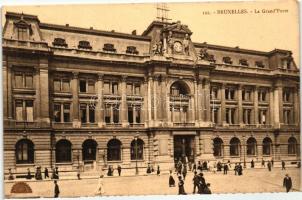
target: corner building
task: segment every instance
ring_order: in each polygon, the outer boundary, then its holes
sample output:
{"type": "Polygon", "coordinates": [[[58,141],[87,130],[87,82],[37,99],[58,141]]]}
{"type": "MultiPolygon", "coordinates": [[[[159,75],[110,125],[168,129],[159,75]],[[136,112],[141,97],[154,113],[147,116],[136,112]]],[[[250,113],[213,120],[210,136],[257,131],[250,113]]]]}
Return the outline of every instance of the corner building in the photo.
{"type": "Polygon", "coordinates": [[[160,165],[162,170],[170,169],[180,159],[194,162],[209,160],[249,163],[253,159],[259,166],[262,159],[267,160],[295,162],[300,159],[300,138],[299,71],[293,59],[291,51],[276,49],[266,52],[201,43],[191,41],[192,30],[179,22],[174,23],[152,22],[140,36],[134,31],[130,34],[81,28],[64,25],[49,24],[40,22],[37,16],[7,12],[3,35],[3,76],[4,156],[5,173],[10,168],[17,173],[25,173],[27,168],[58,166],[60,171],[71,172],[79,168],[84,171],[96,171],[113,166],[121,165],[124,170],[134,174],[136,167],[144,173],[149,162],[152,166],[160,165]]]}

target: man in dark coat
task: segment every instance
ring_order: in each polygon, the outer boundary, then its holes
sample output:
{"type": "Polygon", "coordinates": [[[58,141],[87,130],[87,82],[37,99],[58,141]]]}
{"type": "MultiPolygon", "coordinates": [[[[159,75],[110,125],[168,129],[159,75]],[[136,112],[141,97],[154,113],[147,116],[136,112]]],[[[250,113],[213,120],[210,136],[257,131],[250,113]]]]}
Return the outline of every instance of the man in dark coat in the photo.
{"type": "Polygon", "coordinates": [[[238,168],[238,174],[240,177],[243,173],[242,174],[243,169],[241,163],[239,163],[238,168]]]}
{"type": "Polygon", "coordinates": [[[206,185],[206,182],[204,176],[203,178],[203,173],[200,173],[199,176],[199,183],[198,192],[199,194],[203,194],[204,193],[204,189],[206,185]]]}
{"type": "Polygon", "coordinates": [[[184,181],[185,180],[187,173],[187,168],[186,163],[183,168],[182,174],[183,176],[184,181]]]}
{"type": "Polygon", "coordinates": [[[271,162],[271,167],[275,166],[274,165],[274,161],[272,157],[271,162]]]}
{"type": "Polygon", "coordinates": [[[31,173],[29,167],[27,170],[27,174],[26,179],[31,179],[32,178],[31,173]]]}
{"type": "Polygon", "coordinates": [[[119,164],[117,168],[119,176],[121,176],[121,171],[122,169],[120,165],[119,164]]]}
{"type": "Polygon", "coordinates": [[[169,183],[169,187],[175,187],[175,179],[174,181],[172,170],[170,170],[169,183]]]}
{"type": "Polygon", "coordinates": [[[56,180],[54,182],[55,186],[54,191],[54,198],[58,198],[59,197],[59,193],[60,193],[59,187],[56,180]]]}
{"type": "Polygon", "coordinates": [[[252,159],[251,164],[251,168],[254,168],[254,161],[252,159]]]}
{"type": "Polygon", "coordinates": [[[224,164],[224,174],[227,174],[228,170],[228,165],[226,164],[224,164]]]}
{"type": "Polygon", "coordinates": [[[285,170],[285,163],[282,159],[282,170],[285,170]]]}
{"type": "Polygon", "coordinates": [[[146,172],[148,173],[146,174],[151,174],[151,168],[150,164],[148,164],[146,172]]]}
{"type": "Polygon", "coordinates": [[[193,193],[194,195],[196,191],[196,187],[198,191],[198,186],[200,178],[197,174],[196,170],[194,173],[193,182],[193,193]]]}
{"type": "Polygon", "coordinates": [[[181,176],[177,177],[179,178],[179,182],[178,185],[179,189],[178,194],[181,195],[186,195],[184,188],[184,181],[183,181],[181,176]]]}
{"type": "Polygon", "coordinates": [[[261,163],[262,165],[262,167],[265,167],[265,162],[263,158],[261,163]]]}
{"type": "Polygon", "coordinates": [[[158,164],[157,169],[157,175],[160,176],[160,166],[158,164]]]}
{"type": "Polygon", "coordinates": [[[196,165],[196,163],[194,161],[193,168],[193,172],[195,172],[197,168],[196,165]]]}
{"type": "Polygon", "coordinates": [[[272,165],[270,161],[268,161],[267,166],[269,171],[271,171],[271,169],[272,165]]]}
{"type": "Polygon", "coordinates": [[[238,166],[236,162],[234,167],[235,175],[239,174],[238,173],[238,166]]]}
{"type": "Polygon", "coordinates": [[[56,178],[59,179],[59,172],[58,167],[55,168],[56,178]]]}
{"type": "Polygon", "coordinates": [[[283,181],[283,187],[287,188],[286,189],[286,192],[289,192],[292,187],[292,183],[291,176],[290,178],[288,174],[287,173],[283,181]]]}
{"type": "Polygon", "coordinates": [[[46,178],[44,179],[49,178],[48,168],[45,168],[44,171],[44,178],[46,178]]]}
{"type": "Polygon", "coordinates": [[[204,194],[212,194],[211,190],[210,189],[210,183],[207,183],[204,189],[204,194]]]}

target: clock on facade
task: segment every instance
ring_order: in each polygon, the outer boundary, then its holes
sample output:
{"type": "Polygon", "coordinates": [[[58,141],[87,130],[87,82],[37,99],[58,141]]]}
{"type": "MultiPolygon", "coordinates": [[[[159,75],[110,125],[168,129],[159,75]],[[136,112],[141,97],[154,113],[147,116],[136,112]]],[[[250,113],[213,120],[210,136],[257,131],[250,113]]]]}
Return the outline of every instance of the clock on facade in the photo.
{"type": "Polygon", "coordinates": [[[182,47],[182,43],[177,41],[177,42],[174,43],[173,47],[176,52],[181,52],[183,48],[182,47]]]}

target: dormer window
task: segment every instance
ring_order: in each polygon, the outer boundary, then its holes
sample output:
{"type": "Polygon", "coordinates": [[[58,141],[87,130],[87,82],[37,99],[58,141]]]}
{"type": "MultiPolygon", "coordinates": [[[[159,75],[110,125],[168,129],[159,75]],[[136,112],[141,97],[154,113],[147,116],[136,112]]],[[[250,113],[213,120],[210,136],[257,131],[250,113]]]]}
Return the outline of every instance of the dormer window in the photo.
{"type": "Polygon", "coordinates": [[[32,34],[31,25],[26,22],[23,18],[23,15],[22,15],[20,20],[15,22],[14,24],[17,28],[17,34],[18,40],[29,40],[29,34],[32,34]]]}
{"type": "Polygon", "coordinates": [[[291,64],[292,58],[288,57],[290,58],[286,58],[282,59],[282,68],[285,69],[291,69],[291,64]]]}
{"type": "Polygon", "coordinates": [[[92,47],[89,42],[90,41],[79,41],[79,43],[78,48],[81,49],[90,49],[91,51],[92,47]]]}
{"type": "Polygon", "coordinates": [[[230,57],[223,57],[223,62],[226,64],[232,64],[233,62],[230,57]]]}
{"type": "Polygon", "coordinates": [[[53,44],[53,46],[65,47],[65,48],[69,46],[67,44],[65,40],[66,39],[60,38],[54,38],[54,40],[52,44],[53,44]]]}
{"type": "Polygon", "coordinates": [[[262,61],[256,61],[255,63],[256,67],[263,68],[265,67],[262,61]]]}
{"type": "Polygon", "coordinates": [[[107,44],[104,44],[103,51],[116,52],[116,49],[115,49],[113,44],[109,43],[105,43],[107,44]]]}
{"type": "Polygon", "coordinates": [[[239,62],[240,65],[245,66],[249,66],[249,65],[246,59],[240,59],[239,62]]]}
{"type": "Polygon", "coordinates": [[[136,54],[137,55],[139,53],[136,48],[135,46],[127,46],[126,53],[129,54],[136,54]]]}

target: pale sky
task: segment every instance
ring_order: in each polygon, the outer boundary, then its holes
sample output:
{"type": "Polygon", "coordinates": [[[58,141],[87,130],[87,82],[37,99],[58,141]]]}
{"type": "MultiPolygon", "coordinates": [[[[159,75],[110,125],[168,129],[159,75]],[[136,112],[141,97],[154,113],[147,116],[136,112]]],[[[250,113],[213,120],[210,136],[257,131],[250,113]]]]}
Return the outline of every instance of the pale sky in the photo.
{"type": "MultiPolygon", "coordinates": [[[[296,64],[299,65],[299,28],[298,19],[299,15],[297,2],[293,0],[279,0],[281,1],[263,2],[255,2],[219,3],[215,2],[209,3],[169,3],[167,4],[170,11],[168,15],[174,21],[180,20],[183,24],[187,24],[193,33],[192,38],[193,42],[206,42],[212,44],[223,45],[233,47],[238,46],[242,48],[266,51],[270,51],[276,48],[281,49],[292,50],[296,64]],[[249,12],[246,14],[216,14],[219,9],[245,9],[249,12]],[[275,9],[288,10],[284,13],[261,13],[263,9],[275,9]],[[203,11],[210,11],[211,15],[204,15],[203,11]],[[255,9],[261,12],[256,14],[255,9]]],[[[102,4],[92,5],[82,5],[20,6],[15,6],[3,7],[2,17],[4,17],[6,11],[21,12],[28,14],[38,15],[41,22],[48,23],[59,24],[63,25],[68,23],[72,26],[88,28],[92,26],[96,29],[129,33],[136,28],[138,34],[141,34],[156,17],[157,13],[156,8],[156,4],[122,4],[106,5],[102,4]]],[[[4,20],[2,20],[2,25],[4,24],[4,20]]]]}

